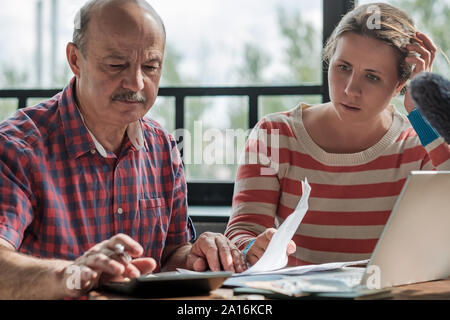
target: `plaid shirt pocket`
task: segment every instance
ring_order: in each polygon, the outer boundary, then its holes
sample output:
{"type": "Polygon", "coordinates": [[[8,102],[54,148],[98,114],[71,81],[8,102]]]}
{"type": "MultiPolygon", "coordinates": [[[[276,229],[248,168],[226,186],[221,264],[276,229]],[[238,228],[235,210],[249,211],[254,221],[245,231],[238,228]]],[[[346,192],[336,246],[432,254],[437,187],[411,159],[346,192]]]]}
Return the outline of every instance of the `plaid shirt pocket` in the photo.
{"type": "Polygon", "coordinates": [[[141,210],[146,210],[144,209],[148,208],[165,207],[165,199],[162,197],[157,197],[159,198],[144,199],[140,199],[139,201],[141,210]]]}
{"type": "Polygon", "coordinates": [[[161,197],[146,199],[139,199],[139,214],[140,218],[139,225],[140,242],[144,248],[144,252],[151,252],[153,258],[157,261],[159,269],[160,263],[160,259],[167,235],[167,231],[169,230],[170,215],[166,207],[165,199],[161,197]]]}

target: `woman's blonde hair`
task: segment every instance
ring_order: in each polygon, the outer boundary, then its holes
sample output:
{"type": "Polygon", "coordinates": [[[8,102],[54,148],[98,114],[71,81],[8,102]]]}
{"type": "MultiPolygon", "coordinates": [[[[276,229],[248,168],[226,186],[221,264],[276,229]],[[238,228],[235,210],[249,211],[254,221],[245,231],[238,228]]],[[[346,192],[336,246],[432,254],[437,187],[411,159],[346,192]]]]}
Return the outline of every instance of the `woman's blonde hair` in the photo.
{"type": "Polygon", "coordinates": [[[407,44],[414,42],[416,31],[413,20],[403,11],[385,3],[369,3],[371,4],[362,5],[347,13],[341,20],[328,40],[324,49],[323,58],[328,65],[335,52],[338,40],[344,33],[349,32],[383,41],[394,48],[397,53],[398,59],[398,75],[400,83],[406,81],[410,78],[412,71],[412,67],[404,61],[408,54],[406,47],[407,44]]]}

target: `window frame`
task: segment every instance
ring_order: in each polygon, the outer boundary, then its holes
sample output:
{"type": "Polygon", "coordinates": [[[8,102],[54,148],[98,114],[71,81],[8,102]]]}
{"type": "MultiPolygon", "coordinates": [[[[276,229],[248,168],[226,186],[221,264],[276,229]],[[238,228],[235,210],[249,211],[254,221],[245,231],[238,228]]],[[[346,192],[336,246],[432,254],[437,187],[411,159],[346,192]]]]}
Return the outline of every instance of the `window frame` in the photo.
{"type": "MultiPolygon", "coordinates": [[[[292,95],[321,95],[323,102],[329,101],[329,92],[327,80],[328,76],[327,66],[323,63],[322,81],[322,85],[276,86],[221,87],[160,87],[158,96],[175,97],[175,129],[183,129],[185,126],[185,103],[186,97],[207,97],[230,96],[248,96],[249,118],[248,128],[253,128],[258,120],[258,115],[259,97],[263,96],[292,95]]],[[[188,193],[188,206],[231,206],[234,187],[234,182],[187,181],[188,193]]],[[[353,9],[355,5],[355,0],[323,0],[323,25],[322,44],[325,45],[326,41],[344,14],[353,9]]],[[[26,107],[28,98],[51,97],[61,91],[61,89],[16,89],[12,90],[0,90],[0,98],[18,98],[18,109],[26,107]]]]}

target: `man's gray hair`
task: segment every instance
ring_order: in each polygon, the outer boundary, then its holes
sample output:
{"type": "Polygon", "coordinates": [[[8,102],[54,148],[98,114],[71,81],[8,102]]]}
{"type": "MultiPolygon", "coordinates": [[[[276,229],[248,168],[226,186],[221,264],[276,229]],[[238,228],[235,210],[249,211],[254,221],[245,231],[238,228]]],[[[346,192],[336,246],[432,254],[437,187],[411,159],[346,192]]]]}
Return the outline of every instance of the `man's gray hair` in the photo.
{"type": "MultiPolygon", "coordinates": [[[[84,56],[86,56],[87,48],[87,32],[88,26],[91,16],[93,9],[97,4],[106,2],[109,0],[90,0],[78,11],[75,17],[74,24],[74,28],[73,37],[72,41],[84,56]]],[[[160,16],[148,2],[144,0],[126,0],[134,2],[139,5],[145,10],[149,12],[154,19],[160,24],[162,31],[165,42],[166,37],[166,33],[164,24],[160,16]]]]}

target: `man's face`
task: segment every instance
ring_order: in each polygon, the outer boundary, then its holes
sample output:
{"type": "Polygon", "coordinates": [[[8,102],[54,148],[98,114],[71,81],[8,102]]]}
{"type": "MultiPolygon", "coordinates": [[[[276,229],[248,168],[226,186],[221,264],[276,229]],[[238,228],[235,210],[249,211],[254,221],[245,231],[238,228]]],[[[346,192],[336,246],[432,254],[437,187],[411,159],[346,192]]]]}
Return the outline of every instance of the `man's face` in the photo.
{"type": "Polygon", "coordinates": [[[87,49],[84,55],[79,54],[79,73],[77,81],[77,96],[81,109],[86,116],[105,125],[124,126],[139,119],[145,115],[153,104],[157,96],[161,74],[164,51],[164,37],[159,24],[148,14],[135,5],[109,8],[94,13],[89,23],[88,31],[87,49]]]}

